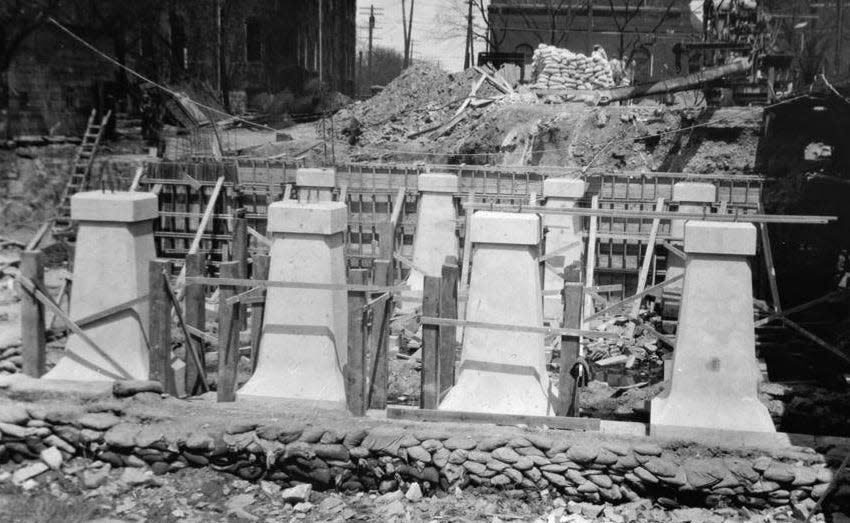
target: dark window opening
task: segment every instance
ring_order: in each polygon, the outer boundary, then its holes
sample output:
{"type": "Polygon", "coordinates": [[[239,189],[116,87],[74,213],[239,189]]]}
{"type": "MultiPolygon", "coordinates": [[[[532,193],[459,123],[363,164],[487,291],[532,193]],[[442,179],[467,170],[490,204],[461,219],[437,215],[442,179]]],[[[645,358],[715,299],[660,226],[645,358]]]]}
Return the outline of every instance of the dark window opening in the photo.
{"type": "Polygon", "coordinates": [[[262,43],[260,25],[260,20],[254,17],[250,17],[245,21],[246,39],[246,60],[249,62],[256,62],[262,60],[262,43]]]}

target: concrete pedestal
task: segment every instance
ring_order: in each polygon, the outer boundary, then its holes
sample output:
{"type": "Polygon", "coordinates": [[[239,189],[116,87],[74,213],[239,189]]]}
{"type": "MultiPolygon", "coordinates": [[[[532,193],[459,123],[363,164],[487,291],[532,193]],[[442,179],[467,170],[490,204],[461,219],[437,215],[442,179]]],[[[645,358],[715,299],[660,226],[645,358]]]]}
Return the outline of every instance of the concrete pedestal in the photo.
{"type": "MultiPolygon", "coordinates": [[[[717,189],[712,183],[680,182],[673,185],[672,200],[678,204],[678,213],[703,213],[708,205],[716,201],[717,189]]],[[[682,283],[678,282],[665,287],[662,292],[663,317],[674,321],[678,317],[682,288],[682,283]]],[[[684,273],[684,260],[668,252],[667,261],[666,279],[671,279],[684,273]]],[[[671,235],[676,245],[681,245],[681,241],[684,236],[684,229],[686,220],[671,220],[671,235]]]]}
{"type": "MultiPolygon", "coordinates": [[[[346,400],[343,369],[347,361],[347,292],[343,290],[300,289],[270,287],[267,292],[263,331],[256,370],[251,378],[239,391],[240,396],[259,396],[330,401],[344,408],[346,400]]],[[[269,207],[268,230],[272,237],[269,280],[342,285],[346,284],[343,233],[347,225],[347,205],[337,202],[300,203],[293,201],[279,201],[269,207]]]]}
{"type": "MultiPolygon", "coordinates": [[[[466,315],[466,320],[524,326],[543,326],[540,272],[536,261],[540,232],[540,219],[536,215],[478,211],[474,214],[470,232],[473,245],[471,280],[466,315]]],[[[555,402],[545,366],[543,334],[467,327],[463,342],[461,363],[456,385],[449,391],[439,408],[443,410],[510,414],[553,415],[555,402]]]]}
{"type": "Polygon", "coordinates": [[[298,200],[303,203],[308,202],[330,202],[333,198],[333,192],[336,182],[336,173],[335,168],[300,168],[296,170],[296,186],[298,189],[298,200]]]}
{"type": "Polygon", "coordinates": [[[457,210],[453,199],[459,188],[457,175],[434,173],[425,173],[418,176],[419,199],[417,209],[417,225],[414,241],[412,261],[415,267],[410,270],[407,281],[410,291],[402,295],[402,310],[412,310],[421,306],[425,275],[439,277],[446,256],[459,256],[459,244],[456,232],[457,210]]]}
{"type": "MultiPolygon", "coordinates": [[[[549,227],[545,242],[545,253],[557,253],[545,261],[544,276],[544,291],[560,291],[563,287],[563,278],[564,268],[574,265],[581,266],[583,247],[581,223],[582,216],[557,215],[547,214],[543,216],[544,227],[549,227]]],[[[579,200],[584,196],[587,185],[582,179],[549,178],[543,181],[543,194],[546,199],[544,207],[554,209],[567,209],[574,208],[579,200]]],[[[560,326],[563,316],[563,303],[561,295],[544,295],[544,320],[560,326]]]]}
{"type": "Polygon", "coordinates": [[[757,391],[759,372],[756,357],[752,298],[752,276],[748,257],[756,253],[756,228],[750,223],[690,222],[686,223],[684,247],[687,257],[676,349],[674,353],[672,378],[663,394],[652,401],[651,424],[663,432],[663,426],[690,427],[759,432],[775,432],[774,427],[766,407],[758,400],[757,391]]]}
{"type": "MultiPolygon", "coordinates": [[[[79,223],[74,262],[74,280],[70,303],[70,315],[73,320],[78,320],[147,294],[149,290],[149,262],[156,258],[153,234],[153,221],[158,215],[158,197],[152,193],[132,192],[109,192],[93,191],[75,194],[71,199],[71,217],[79,223]]],[[[138,379],[145,380],[149,378],[149,358],[145,338],[148,326],[149,303],[143,302],[133,308],[84,328],[85,332],[104,353],[99,352],[75,334],[71,335],[66,344],[66,355],[42,378],[81,381],[108,381],[118,379],[138,379]]]]}

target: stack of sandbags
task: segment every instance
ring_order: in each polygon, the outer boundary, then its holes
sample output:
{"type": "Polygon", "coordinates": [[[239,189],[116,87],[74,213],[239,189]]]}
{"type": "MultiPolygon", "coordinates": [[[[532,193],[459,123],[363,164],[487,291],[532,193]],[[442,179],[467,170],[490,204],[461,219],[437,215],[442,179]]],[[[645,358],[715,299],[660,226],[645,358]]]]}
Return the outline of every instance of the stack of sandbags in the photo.
{"type": "Polygon", "coordinates": [[[611,67],[604,53],[595,52],[589,57],[580,53],[574,53],[569,50],[544,44],[540,44],[533,56],[533,77],[535,81],[533,87],[540,89],[578,89],[585,90],[614,87],[614,82],[611,67]]]}

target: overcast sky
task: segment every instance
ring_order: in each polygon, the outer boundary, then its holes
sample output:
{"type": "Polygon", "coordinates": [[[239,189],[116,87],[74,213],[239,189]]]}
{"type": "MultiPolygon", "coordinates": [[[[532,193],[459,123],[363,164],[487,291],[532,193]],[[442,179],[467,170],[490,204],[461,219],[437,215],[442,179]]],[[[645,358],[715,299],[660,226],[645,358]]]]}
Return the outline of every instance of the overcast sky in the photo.
{"type": "MultiPolygon", "coordinates": [[[[462,34],[450,38],[446,36],[446,24],[440,22],[439,14],[443,12],[443,18],[451,12],[451,4],[463,5],[466,0],[415,0],[413,18],[413,58],[439,62],[440,66],[449,71],[462,70],[464,54],[464,38],[462,34]]],[[[368,11],[371,4],[382,10],[382,14],[376,14],[375,45],[403,51],[402,0],[358,0],[358,48],[366,49],[368,40],[368,11]]],[[[409,11],[411,0],[404,0],[409,11]]],[[[476,53],[482,50],[481,45],[477,45],[476,53]]],[[[463,14],[459,23],[463,23],[463,14]]]]}

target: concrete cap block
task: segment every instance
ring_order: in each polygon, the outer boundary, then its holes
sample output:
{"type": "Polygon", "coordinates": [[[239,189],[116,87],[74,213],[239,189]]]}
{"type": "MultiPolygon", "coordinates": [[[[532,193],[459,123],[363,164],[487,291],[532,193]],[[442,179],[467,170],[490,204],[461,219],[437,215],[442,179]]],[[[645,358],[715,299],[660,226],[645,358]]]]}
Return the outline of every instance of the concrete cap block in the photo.
{"type": "Polygon", "coordinates": [[[418,176],[418,191],[423,192],[454,193],[459,192],[459,183],[458,176],[452,174],[442,173],[423,173],[418,176]]]}
{"type": "Polygon", "coordinates": [[[335,168],[298,168],[296,171],[296,185],[300,187],[326,187],[331,188],[335,187],[336,179],[336,172],[335,168]]]}
{"type": "Polygon", "coordinates": [[[74,194],[71,198],[71,219],[79,221],[115,222],[131,223],[154,219],[158,217],[158,198],[156,194],[147,192],[119,192],[89,191],[74,194]]]}
{"type": "Polygon", "coordinates": [[[330,235],[345,231],[347,225],[347,206],[341,202],[319,202],[303,203],[293,200],[273,202],[268,209],[268,220],[267,231],[273,232],[330,235]]]}
{"type": "Polygon", "coordinates": [[[756,227],[750,223],[710,222],[710,221],[689,221],[685,223],[684,252],[689,253],[749,256],[756,255],[756,227]]]}
{"type": "Polygon", "coordinates": [[[673,185],[672,200],[676,202],[684,202],[707,203],[715,202],[717,197],[717,190],[715,185],[709,183],[689,182],[678,182],[673,185]]]}
{"type": "Polygon", "coordinates": [[[587,184],[584,180],[578,179],[556,178],[546,178],[543,183],[543,197],[571,198],[580,198],[584,196],[587,188],[587,184]]]}
{"type": "Polygon", "coordinates": [[[473,214],[469,233],[471,241],[475,243],[486,243],[524,245],[537,245],[540,241],[540,219],[538,215],[485,211],[478,211],[473,214]]]}

